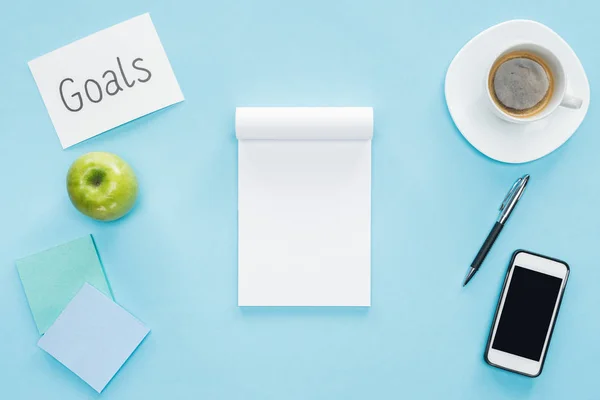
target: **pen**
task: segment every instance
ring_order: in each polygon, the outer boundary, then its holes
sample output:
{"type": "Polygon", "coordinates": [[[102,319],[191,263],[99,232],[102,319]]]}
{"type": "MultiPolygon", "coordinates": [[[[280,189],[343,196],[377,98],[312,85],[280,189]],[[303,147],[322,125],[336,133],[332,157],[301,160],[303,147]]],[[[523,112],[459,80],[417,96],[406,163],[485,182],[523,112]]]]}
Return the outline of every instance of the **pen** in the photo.
{"type": "Polygon", "coordinates": [[[523,193],[530,177],[529,175],[524,175],[515,182],[507,194],[499,209],[500,213],[493,227],[472,263],[466,276],[463,285],[463,287],[471,280],[480,267],[503,228],[505,224],[523,193]]]}

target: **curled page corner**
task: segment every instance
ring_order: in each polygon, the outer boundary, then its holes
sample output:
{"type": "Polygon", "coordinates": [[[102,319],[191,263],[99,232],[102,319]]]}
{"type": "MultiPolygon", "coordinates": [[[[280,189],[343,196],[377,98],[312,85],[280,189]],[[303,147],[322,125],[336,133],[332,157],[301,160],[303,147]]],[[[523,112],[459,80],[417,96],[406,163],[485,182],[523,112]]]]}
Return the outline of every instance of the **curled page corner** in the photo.
{"type": "Polygon", "coordinates": [[[236,112],[236,136],[238,140],[370,140],[373,135],[373,107],[237,107],[236,112]]]}

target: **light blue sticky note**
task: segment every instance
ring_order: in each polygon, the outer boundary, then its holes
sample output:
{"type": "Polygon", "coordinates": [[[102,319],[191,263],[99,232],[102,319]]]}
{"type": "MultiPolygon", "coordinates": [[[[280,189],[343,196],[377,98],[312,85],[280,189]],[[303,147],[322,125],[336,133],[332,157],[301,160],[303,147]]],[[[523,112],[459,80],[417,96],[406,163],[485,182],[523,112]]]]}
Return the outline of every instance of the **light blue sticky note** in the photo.
{"type": "Polygon", "coordinates": [[[83,237],[16,261],[18,271],[34,319],[40,334],[44,333],[52,324],[85,283],[89,283],[108,296],[113,297],[96,249],[92,236],[88,235],[83,237]]]}
{"type": "Polygon", "coordinates": [[[46,333],[38,342],[38,346],[47,352],[77,375],[98,392],[101,392],[149,332],[148,328],[132,315],[92,286],[85,284],[46,333]]]}

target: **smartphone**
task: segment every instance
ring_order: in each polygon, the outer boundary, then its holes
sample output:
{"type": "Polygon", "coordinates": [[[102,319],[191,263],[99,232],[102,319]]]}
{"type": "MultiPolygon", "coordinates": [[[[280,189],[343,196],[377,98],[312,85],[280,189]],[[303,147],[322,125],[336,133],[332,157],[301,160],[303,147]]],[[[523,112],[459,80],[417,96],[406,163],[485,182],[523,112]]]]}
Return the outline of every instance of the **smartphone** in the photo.
{"type": "Polygon", "coordinates": [[[490,365],[535,378],[541,374],[554,327],[570,271],[568,264],[556,259],[521,250],[517,250],[511,259],[500,296],[491,328],[484,356],[486,362],[490,365]]]}

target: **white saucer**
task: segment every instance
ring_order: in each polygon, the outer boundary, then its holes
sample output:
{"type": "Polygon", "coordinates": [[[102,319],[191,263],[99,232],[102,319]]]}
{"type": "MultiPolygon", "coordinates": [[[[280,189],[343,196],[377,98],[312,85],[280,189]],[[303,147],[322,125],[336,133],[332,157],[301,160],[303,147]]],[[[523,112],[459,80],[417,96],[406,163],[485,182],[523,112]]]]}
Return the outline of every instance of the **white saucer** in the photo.
{"type": "Polygon", "coordinates": [[[551,153],[567,141],[581,124],[588,110],[590,98],[590,90],[586,74],[580,61],[568,44],[556,33],[546,26],[534,21],[522,20],[514,20],[505,22],[487,29],[475,37],[464,46],[455,57],[448,68],[445,84],[445,95],[448,108],[456,126],[465,138],[478,150],[490,158],[506,163],[522,163],[532,161],[551,153]],[[523,41],[537,43],[551,50],[561,60],[568,78],[568,92],[583,99],[583,105],[578,111],[559,107],[552,115],[542,120],[524,125],[511,123],[500,119],[490,111],[485,90],[485,75],[495,56],[513,43],[523,41]]]}

